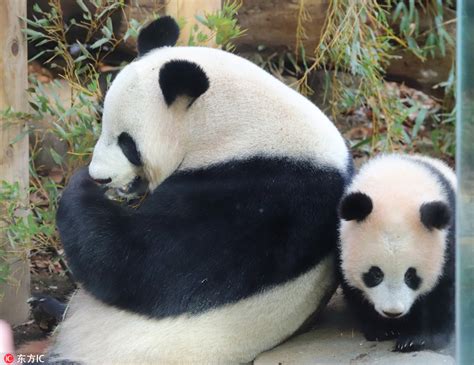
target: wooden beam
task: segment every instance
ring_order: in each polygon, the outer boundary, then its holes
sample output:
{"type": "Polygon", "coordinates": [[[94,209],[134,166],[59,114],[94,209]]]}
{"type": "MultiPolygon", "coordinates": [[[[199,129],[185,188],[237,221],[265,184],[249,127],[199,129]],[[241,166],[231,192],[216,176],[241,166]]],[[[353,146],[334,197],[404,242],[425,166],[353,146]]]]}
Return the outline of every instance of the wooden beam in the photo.
{"type": "MultiPolygon", "coordinates": [[[[235,40],[235,43],[241,51],[254,51],[263,46],[267,48],[270,53],[287,50],[294,52],[296,44],[296,33],[298,25],[298,14],[300,10],[300,4],[301,0],[290,1],[286,0],[243,0],[242,6],[238,13],[238,22],[242,29],[246,30],[245,35],[235,40]]],[[[312,54],[320,39],[327,16],[330,0],[304,0],[304,8],[309,17],[304,23],[304,28],[306,31],[308,38],[303,40],[307,55],[312,54]]]]}
{"type": "MultiPolygon", "coordinates": [[[[19,17],[26,17],[26,0],[1,0],[0,5],[0,104],[0,111],[12,106],[15,111],[27,111],[28,104],[27,99],[27,42],[21,30],[26,25],[19,17]]],[[[0,131],[0,179],[11,183],[18,182],[24,194],[25,203],[27,200],[27,189],[29,181],[28,164],[28,137],[24,136],[21,140],[12,143],[17,136],[23,132],[25,127],[23,121],[1,120],[0,131]]],[[[25,258],[10,262],[11,279],[8,284],[0,287],[3,295],[0,299],[0,318],[6,319],[12,324],[17,324],[26,320],[28,315],[28,306],[26,301],[30,294],[30,288],[29,263],[25,258]]],[[[6,245],[5,237],[0,236],[0,247],[6,245]]]]}

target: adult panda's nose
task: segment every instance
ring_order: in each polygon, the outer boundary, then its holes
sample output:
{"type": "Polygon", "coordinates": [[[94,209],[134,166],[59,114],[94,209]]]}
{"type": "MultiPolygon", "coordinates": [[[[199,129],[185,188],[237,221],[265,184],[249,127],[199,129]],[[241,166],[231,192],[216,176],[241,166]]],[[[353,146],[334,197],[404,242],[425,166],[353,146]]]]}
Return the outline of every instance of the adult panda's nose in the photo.
{"type": "Polygon", "coordinates": [[[110,183],[112,180],[111,178],[108,178],[104,179],[93,179],[96,183],[101,184],[101,185],[110,183]]]}
{"type": "Polygon", "coordinates": [[[399,317],[404,313],[402,312],[395,312],[383,311],[384,315],[385,315],[390,318],[395,318],[399,317]]]}

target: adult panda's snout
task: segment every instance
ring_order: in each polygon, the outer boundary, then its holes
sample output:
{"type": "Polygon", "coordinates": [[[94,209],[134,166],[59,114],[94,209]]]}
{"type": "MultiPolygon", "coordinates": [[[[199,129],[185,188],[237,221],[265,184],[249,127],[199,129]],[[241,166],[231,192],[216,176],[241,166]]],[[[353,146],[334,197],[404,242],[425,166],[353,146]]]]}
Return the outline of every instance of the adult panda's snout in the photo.
{"type": "Polygon", "coordinates": [[[100,138],[95,147],[90,165],[89,166],[89,173],[92,179],[101,184],[113,188],[121,188],[128,185],[134,181],[137,176],[137,167],[130,162],[121,149],[116,143],[110,144],[103,143],[100,138]]]}
{"type": "Polygon", "coordinates": [[[104,185],[111,184],[113,179],[112,178],[111,174],[109,174],[106,168],[102,168],[100,164],[93,160],[89,166],[89,174],[93,180],[97,183],[101,185],[104,185]]]}

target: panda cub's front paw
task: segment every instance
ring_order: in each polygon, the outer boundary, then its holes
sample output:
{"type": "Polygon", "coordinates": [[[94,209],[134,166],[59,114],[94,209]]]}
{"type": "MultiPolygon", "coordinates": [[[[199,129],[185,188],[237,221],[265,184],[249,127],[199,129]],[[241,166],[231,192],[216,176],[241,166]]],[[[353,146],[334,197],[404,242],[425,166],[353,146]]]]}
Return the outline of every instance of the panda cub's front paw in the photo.
{"type": "Polygon", "coordinates": [[[423,349],[428,345],[429,339],[424,336],[418,335],[403,335],[398,338],[393,352],[410,352],[419,351],[423,349]]]}
{"type": "Polygon", "coordinates": [[[406,335],[400,336],[396,343],[394,351],[399,352],[408,352],[419,351],[425,349],[439,349],[445,347],[449,344],[451,336],[450,332],[446,330],[446,333],[439,333],[411,335],[406,335]]]}
{"type": "Polygon", "coordinates": [[[365,338],[369,341],[385,341],[392,340],[398,337],[400,333],[396,330],[388,329],[381,329],[367,328],[363,331],[365,338]]]}

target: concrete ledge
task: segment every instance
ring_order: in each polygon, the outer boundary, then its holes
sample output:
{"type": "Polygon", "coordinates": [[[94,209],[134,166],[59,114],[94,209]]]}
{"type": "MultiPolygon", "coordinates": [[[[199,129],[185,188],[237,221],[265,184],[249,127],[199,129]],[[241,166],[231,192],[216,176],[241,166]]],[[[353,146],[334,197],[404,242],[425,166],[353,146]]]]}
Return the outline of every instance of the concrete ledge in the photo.
{"type": "Polygon", "coordinates": [[[334,364],[341,365],[346,364],[409,365],[413,364],[426,365],[436,365],[440,364],[455,365],[453,355],[454,351],[454,343],[449,347],[438,352],[426,351],[407,353],[393,353],[394,341],[378,342],[367,342],[362,334],[355,329],[354,321],[347,308],[339,290],[331,300],[318,325],[309,332],[291,339],[279,346],[258,356],[254,363],[255,365],[324,364],[334,364]]]}

